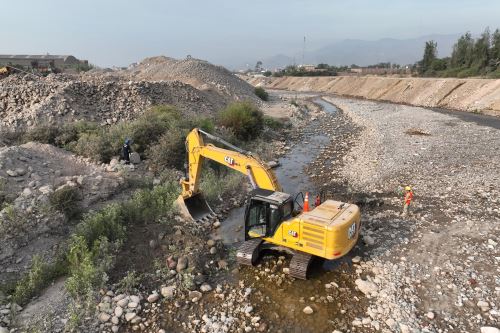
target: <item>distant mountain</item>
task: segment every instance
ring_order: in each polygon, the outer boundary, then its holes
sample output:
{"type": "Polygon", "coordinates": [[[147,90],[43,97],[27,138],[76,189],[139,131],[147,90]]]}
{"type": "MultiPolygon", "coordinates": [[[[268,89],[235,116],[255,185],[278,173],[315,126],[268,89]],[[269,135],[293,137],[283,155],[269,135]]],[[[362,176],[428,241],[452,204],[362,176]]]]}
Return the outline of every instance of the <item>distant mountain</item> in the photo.
{"type": "MultiPolygon", "coordinates": [[[[411,39],[396,39],[388,38],[372,41],[350,39],[339,41],[310,52],[307,52],[305,56],[305,62],[311,64],[326,63],[332,65],[349,65],[354,64],[362,66],[376,64],[382,62],[390,62],[403,65],[414,63],[422,58],[426,41],[433,40],[437,42],[438,48],[438,57],[450,56],[454,44],[460,36],[459,34],[447,35],[439,35],[429,35],[411,39]]],[[[262,59],[264,68],[272,68],[283,67],[294,63],[294,57],[292,57],[282,54],[262,59]]],[[[296,59],[295,63],[299,64],[302,59],[296,59]]]]}

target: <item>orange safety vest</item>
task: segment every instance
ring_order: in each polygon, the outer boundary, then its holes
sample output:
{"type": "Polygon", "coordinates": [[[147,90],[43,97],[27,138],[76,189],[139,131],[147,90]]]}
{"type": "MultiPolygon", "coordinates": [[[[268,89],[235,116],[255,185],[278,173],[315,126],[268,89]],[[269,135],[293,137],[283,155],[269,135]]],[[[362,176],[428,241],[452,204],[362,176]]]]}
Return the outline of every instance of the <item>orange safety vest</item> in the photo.
{"type": "Polygon", "coordinates": [[[411,202],[413,198],[413,192],[411,191],[407,191],[409,192],[406,192],[405,196],[404,200],[405,198],[405,204],[409,205],[411,202]]]}

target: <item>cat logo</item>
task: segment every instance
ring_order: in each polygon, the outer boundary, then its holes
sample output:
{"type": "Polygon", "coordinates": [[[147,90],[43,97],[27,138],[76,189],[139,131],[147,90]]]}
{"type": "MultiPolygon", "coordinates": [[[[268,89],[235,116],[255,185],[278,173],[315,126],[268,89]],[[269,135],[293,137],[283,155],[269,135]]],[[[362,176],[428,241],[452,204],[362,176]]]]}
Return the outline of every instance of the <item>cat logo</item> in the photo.
{"type": "Polygon", "coordinates": [[[230,165],[230,166],[234,166],[236,164],[234,159],[232,157],[226,156],[224,157],[224,161],[230,165]]]}
{"type": "Polygon", "coordinates": [[[288,233],[289,235],[295,238],[299,237],[298,236],[298,233],[297,232],[293,230],[289,230],[288,233]]]}

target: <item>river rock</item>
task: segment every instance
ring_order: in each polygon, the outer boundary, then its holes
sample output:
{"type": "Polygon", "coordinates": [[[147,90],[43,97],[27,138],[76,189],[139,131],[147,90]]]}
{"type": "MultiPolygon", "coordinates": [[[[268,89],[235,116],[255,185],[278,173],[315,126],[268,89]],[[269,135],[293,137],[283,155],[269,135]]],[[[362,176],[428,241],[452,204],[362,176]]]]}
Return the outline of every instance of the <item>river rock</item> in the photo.
{"type": "Polygon", "coordinates": [[[486,327],[481,327],[480,331],[482,332],[480,333],[500,333],[500,329],[493,327],[488,327],[484,326],[486,327]]]}
{"type": "Polygon", "coordinates": [[[103,322],[104,323],[108,321],[112,317],[109,314],[102,312],[99,315],[99,321],[103,322]]]}
{"type": "Polygon", "coordinates": [[[308,315],[312,314],[314,311],[310,306],[306,306],[303,310],[304,313],[308,315]]]}
{"type": "Polygon", "coordinates": [[[361,279],[356,279],[355,283],[359,290],[366,295],[370,295],[377,292],[378,290],[378,286],[374,283],[370,281],[366,281],[361,279]]]}
{"type": "Polygon", "coordinates": [[[130,162],[133,164],[139,164],[141,161],[140,155],[136,152],[132,152],[130,155],[130,162]]]}
{"type": "Polygon", "coordinates": [[[136,314],[132,312],[128,313],[126,313],[125,316],[126,321],[129,322],[136,317],[136,314]]]}
{"type": "Polygon", "coordinates": [[[166,286],[168,287],[163,287],[161,288],[161,292],[162,296],[168,299],[170,299],[174,297],[174,292],[176,288],[175,286],[166,286]]]}
{"type": "Polygon", "coordinates": [[[155,293],[154,293],[150,295],[149,295],[147,299],[148,302],[150,303],[154,303],[158,301],[159,297],[159,295],[155,293]]]}
{"type": "Polygon", "coordinates": [[[180,272],[188,267],[188,261],[187,257],[183,256],[181,256],[178,260],[176,267],[177,272],[180,272]]]}
{"type": "Polygon", "coordinates": [[[115,316],[119,318],[120,317],[121,317],[123,313],[123,309],[122,307],[118,305],[114,310],[114,312],[115,316]]]}
{"type": "Polygon", "coordinates": [[[193,301],[201,299],[202,295],[202,293],[198,291],[190,291],[189,294],[189,299],[193,301]]]}

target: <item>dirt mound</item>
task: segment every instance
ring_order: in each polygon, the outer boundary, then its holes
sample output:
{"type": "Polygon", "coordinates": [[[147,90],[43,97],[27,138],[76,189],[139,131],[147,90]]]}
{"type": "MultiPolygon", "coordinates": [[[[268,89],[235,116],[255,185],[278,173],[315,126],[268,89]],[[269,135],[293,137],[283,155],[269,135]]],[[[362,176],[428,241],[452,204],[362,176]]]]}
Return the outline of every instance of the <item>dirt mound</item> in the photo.
{"type": "Polygon", "coordinates": [[[124,72],[127,76],[134,80],[146,80],[150,81],[169,80],[177,80],[190,85],[201,90],[212,90],[216,91],[227,98],[239,100],[244,99],[250,99],[257,102],[257,99],[253,91],[253,87],[223,67],[214,65],[206,61],[190,58],[179,60],[162,56],[147,58],[124,72]]]}
{"type": "Polygon", "coordinates": [[[480,112],[500,116],[500,80],[483,79],[423,78],[397,78],[360,76],[362,77],[341,76],[337,77],[291,77],[269,78],[246,78],[250,83],[256,86],[262,85],[268,88],[298,91],[306,91],[332,93],[345,96],[398,103],[427,107],[437,107],[472,112],[480,112]]]}
{"type": "Polygon", "coordinates": [[[112,196],[117,188],[123,184],[123,179],[116,173],[106,172],[102,166],[89,162],[66,151],[49,145],[30,142],[22,145],[0,148],[0,217],[0,267],[7,267],[0,272],[0,285],[26,270],[34,254],[46,255],[50,258],[50,252],[56,250],[58,245],[65,237],[69,227],[64,216],[51,208],[49,198],[51,194],[59,188],[68,186],[77,190],[80,196],[78,204],[82,209],[90,207],[112,196]]]}
{"type": "Polygon", "coordinates": [[[0,130],[2,126],[13,128],[21,126],[32,126],[38,123],[59,123],[77,120],[88,120],[106,123],[112,123],[122,120],[135,118],[152,105],[167,104],[176,106],[186,112],[211,114],[225,105],[224,100],[214,93],[200,91],[187,84],[176,81],[149,82],[143,81],[126,81],[122,79],[111,79],[102,77],[81,77],[62,75],[51,75],[46,78],[38,78],[27,76],[12,76],[0,82],[0,130]]]}

